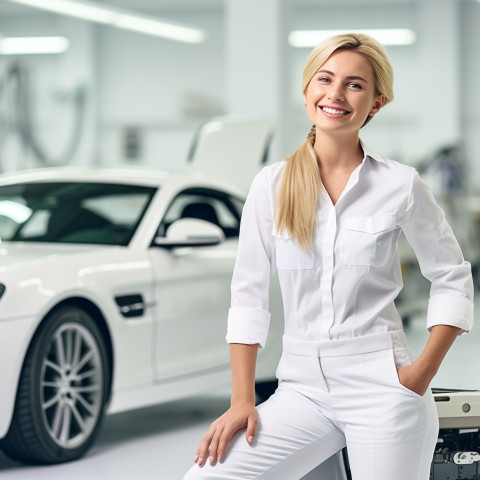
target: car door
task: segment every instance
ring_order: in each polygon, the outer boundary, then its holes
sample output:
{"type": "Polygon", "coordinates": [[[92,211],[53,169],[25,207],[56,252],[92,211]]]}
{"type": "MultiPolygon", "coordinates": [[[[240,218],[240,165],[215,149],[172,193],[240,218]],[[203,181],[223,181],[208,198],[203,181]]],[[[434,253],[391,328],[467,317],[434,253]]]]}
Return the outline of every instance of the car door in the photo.
{"type": "Polygon", "coordinates": [[[150,252],[156,279],[154,284],[156,304],[155,363],[157,370],[157,380],[218,368],[228,368],[228,348],[225,342],[228,309],[230,304],[230,286],[238,242],[238,235],[242,202],[216,190],[208,189],[188,189],[177,195],[168,208],[157,232],[157,236],[164,236],[170,225],[176,220],[183,218],[197,218],[211,222],[221,227],[225,235],[225,240],[218,245],[212,246],[166,248],[162,247],[151,247],[150,252]]]}

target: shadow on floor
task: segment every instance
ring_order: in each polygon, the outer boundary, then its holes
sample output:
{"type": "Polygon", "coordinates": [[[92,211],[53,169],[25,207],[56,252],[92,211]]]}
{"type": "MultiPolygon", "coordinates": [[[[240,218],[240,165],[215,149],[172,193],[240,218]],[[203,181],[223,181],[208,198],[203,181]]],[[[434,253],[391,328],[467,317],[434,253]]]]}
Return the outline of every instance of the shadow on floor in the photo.
{"type": "MultiPolygon", "coordinates": [[[[152,437],[167,437],[172,433],[191,430],[196,425],[204,424],[224,412],[229,406],[229,397],[204,397],[168,403],[107,416],[99,436],[93,447],[85,456],[85,460],[93,459],[106,453],[121,448],[123,444],[141,440],[147,440],[152,437]]],[[[8,458],[0,451],[0,473],[12,470],[19,470],[29,471],[33,468],[40,468],[23,465],[8,458]]]]}

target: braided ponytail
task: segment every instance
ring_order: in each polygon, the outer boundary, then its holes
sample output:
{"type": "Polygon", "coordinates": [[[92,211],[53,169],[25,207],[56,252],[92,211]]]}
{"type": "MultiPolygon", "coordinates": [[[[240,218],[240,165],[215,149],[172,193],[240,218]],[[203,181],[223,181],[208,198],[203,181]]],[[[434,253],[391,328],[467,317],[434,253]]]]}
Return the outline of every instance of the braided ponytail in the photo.
{"type": "MultiPolygon", "coordinates": [[[[277,232],[281,233],[286,230],[291,238],[296,240],[300,247],[305,250],[312,246],[314,234],[317,208],[321,190],[321,183],[317,158],[314,150],[316,127],[313,126],[306,139],[294,154],[286,159],[286,167],[280,188],[275,213],[275,225],[277,232]]],[[[350,50],[360,53],[369,61],[374,73],[376,94],[385,96],[385,104],[393,100],[393,70],[384,47],[376,40],[364,34],[349,33],[332,36],[323,41],[312,51],[307,59],[303,73],[302,92],[305,93],[310,82],[317,71],[336,50],[350,50]]],[[[366,123],[372,118],[368,116],[366,123]]]]}
{"type": "Polygon", "coordinates": [[[286,159],[286,167],[280,188],[276,208],[275,225],[278,232],[282,232],[286,230],[291,238],[296,240],[300,247],[306,251],[311,245],[313,240],[318,199],[321,185],[317,159],[314,149],[316,127],[313,125],[306,139],[293,155],[286,159]]]}

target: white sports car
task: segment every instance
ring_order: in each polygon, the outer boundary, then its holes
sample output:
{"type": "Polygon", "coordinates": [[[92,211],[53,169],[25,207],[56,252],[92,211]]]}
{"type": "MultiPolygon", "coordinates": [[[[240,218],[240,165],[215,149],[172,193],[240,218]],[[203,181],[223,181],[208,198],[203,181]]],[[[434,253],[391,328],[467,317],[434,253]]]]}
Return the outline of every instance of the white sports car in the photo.
{"type": "MultiPolygon", "coordinates": [[[[236,254],[240,217],[246,190],[194,172],[172,174],[136,168],[108,170],[75,170],[58,168],[8,175],[0,179],[0,420],[0,448],[11,458],[30,463],[55,463],[75,459],[85,453],[96,437],[105,411],[111,413],[186,397],[227,384],[229,380],[228,347],[224,340],[230,297],[230,282],[236,254]]],[[[260,382],[273,380],[281,341],[270,341],[259,355],[257,378],[260,382]]],[[[281,317],[279,294],[274,284],[273,316],[281,317]]],[[[272,326],[271,336],[279,336],[283,325],[278,317],[272,326]]]]}

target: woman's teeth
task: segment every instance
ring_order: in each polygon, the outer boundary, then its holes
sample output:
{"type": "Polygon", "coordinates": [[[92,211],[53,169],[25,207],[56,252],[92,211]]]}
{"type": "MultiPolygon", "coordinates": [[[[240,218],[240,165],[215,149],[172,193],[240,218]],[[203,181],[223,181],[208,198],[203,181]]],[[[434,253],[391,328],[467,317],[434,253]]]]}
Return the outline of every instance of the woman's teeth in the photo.
{"type": "Polygon", "coordinates": [[[334,114],[338,114],[345,115],[350,113],[344,110],[339,110],[327,107],[321,107],[323,111],[324,111],[327,113],[334,114]]]}

